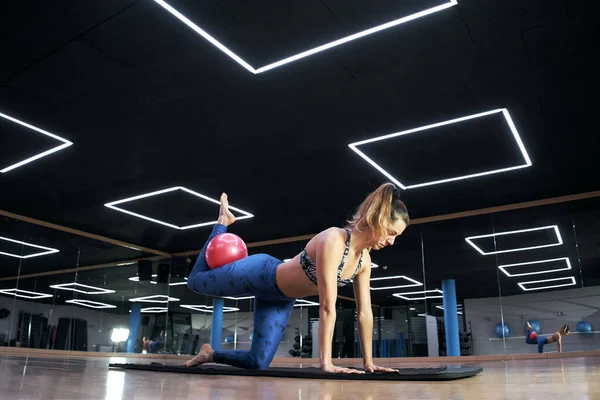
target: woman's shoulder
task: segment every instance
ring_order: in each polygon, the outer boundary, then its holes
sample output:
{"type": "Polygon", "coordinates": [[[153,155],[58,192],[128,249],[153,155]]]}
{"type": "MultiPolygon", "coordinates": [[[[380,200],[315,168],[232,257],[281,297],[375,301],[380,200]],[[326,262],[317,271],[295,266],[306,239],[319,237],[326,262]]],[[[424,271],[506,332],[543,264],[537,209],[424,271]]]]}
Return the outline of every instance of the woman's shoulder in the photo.
{"type": "Polygon", "coordinates": [[[328,245],[337,244],[345,244],[346,238],[346,233],[343,228],[335,227],[330,227],[320,232],[311,239],[311,242],[315,242],[328,245]]]}

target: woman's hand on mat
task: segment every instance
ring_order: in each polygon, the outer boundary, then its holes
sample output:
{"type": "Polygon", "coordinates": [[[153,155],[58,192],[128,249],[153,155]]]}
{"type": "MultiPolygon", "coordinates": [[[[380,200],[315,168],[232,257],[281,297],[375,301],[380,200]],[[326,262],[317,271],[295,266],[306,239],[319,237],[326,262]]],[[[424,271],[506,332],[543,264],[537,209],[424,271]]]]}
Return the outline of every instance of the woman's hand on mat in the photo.
{"type": "Polygon", "coordinates": [[[390,368],[377,366],[373,364],[369,364],[364,367],[365,372],[373,373],[376,372],[386,372],[390,373],[397,372],[399,370],[390,368]]]}
{"type": "Polygon", "coordinates": [[[332,364],[328,364],[330,365],[325,365],[321,366],[321,368],[324,372],[333,373],[354,374],[363,374],[366,372],[350,368],[339,367],[332,364]]]}

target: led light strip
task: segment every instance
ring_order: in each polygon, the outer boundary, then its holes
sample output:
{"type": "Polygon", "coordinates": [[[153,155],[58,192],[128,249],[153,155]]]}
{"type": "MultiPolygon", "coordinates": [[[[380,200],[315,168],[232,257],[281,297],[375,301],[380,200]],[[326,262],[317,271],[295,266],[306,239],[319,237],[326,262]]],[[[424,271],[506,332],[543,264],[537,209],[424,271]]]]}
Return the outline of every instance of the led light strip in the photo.
{"type": "Polygon", "coordinates": [[[146,308],[142,308],[140,312],[143,313],[157,313],[168,312],[168,308],[166,307],[150,307],[146,308]]]}
{"type": "Polygon", "coordinates": [[[571,276],[572,277],[566,277],[549,279],[533,281],[523,282],[519,282],[518,284],[521,289],[525,291],[531,291],[538,290],[555,288],[576,285],[575,277],[571,276]],[[549,282],[566,281],[564,280],[569,280],[569,283],[559,284],[547,286],[530,288],[525,287],[525,285],[549,282]]]}
{"type": "Polygon", "coordinates": [[[222,298],[225,298],[223,299],[238,300],[244,300],[253,299],[256,297],[254,296],[247,296],[235,297],[227,296],[222,298]]]}
{"type": "Polygon", "coordinates": [[[547,226],[528,229],[505,232],[475,236],[465,238],[465,241],[481,254],[484,255],[489,255],[521,251],[550,247],[562,245],[563,241],[561,236],[557,225],[553,225],[551,226],[547,226]],[[499,236],[542,230],[546,230],[547,229],[554,229],[555,233],[557,237],[557,243],[513,249],[490,252],[486,253],[472,242],[472,240],[476,239],[499,236]]]}
{"type": "Polygon", "coordinates": [[[296,304],[295,302],[294,307],[302,307],[315,306],[319,306],[319,303],[302,299],[296,299],[296,304]]]}
{"type": "Polygon", "coordinates": [[[399,276],[383,277],[371,278],[371,281],[389,280],[396,279],[403,279],[413,283],[410,283],[412,284],[393,286],[377,287],[372,287],[369,289],[374,290],[384,290],[400,288],[411,287],[421,286],[424,284],[420,282],[406,276],[402,275],[399,276]]]}
{"type": "Polygon", "coordinates": [[[498,267],[506,276],[511,277],[523,276],[557,272],[566,270],[570,270],[572,267],[570,261],[568,257],[551,259],[544,260],[534,261],[512,264],[501,265],[498,267]],[[509,268],[518,266],[540,264],[552,262],[561,261],[561,260],[565,261],[566,267],[553,269],[542,270],[533,272],[514,274],[510,274],[506,269],[509,268]]]}
{"type": "MultiPolygon", "coordinates": [[[[443,310],[444,310],[444,307],[442,306],[436,306],[436,308],[443,310]]],[[[457,314],[460,315],[464,314],[461,312],[463,311],[458,311],[457,309],[457,314]]],[[[458,305],[457,308],[459,308],[458,305]]]]}
{"type": "MultiPolygon", "coordinates": [[[[173,191],[180,190],[216,204],[220,205],[220,201],[201,194],[180,186],[178,186],[169,188],[116,201],[111,202],[104,204],[108,208],[156,223],[176,229],[185,230],[205,226],[217,224],[217,220],[197,224],[187,225],[182,227],[149,217],[117,207],[116,205],[144,198],[155,196],[173,191]]],[[[242,214],[241,216],[237,216],[235,220],[241,220],[254,217],[254,215],[230,205],[229,209],[233,210],[242,214]]]]}
{"type": "Polygon", "coordinates": [[[99,309],[114,308],[118,308],[114,305],[112,305],[104,303],[87,300],[81,299],[70,299],[72,300],[67,300],[64,302],[82,306],[90,308],[99,309]]]}
{"type": "Polygon", "coordinates": [[[39,249],[46,250],[45,252],[31,254],[24,256],[16,254],[3,252],[0,251],[0,254],[21,259],[25,259],[35,257],[56,253],[60,251],[57,249],[55,249],[24,242],[0,236],[0,240],[2,240],[14,243],[39,249]]]}
{"type": "Polygon", "coordinates": [[[97,287],[85,285],[74,282],[72,283],[66,283],[62,284],[50,285],[50,288],[72,291],[76,292],[90,295],[97,294],[102,294],[115,293],[115,290],[105,289],[97,287]],[[80,287],[85,288],[92,289],[95,291],[86,291],[75,288],[80,287]]]}
{"type": "Polygon", "coordinates": [[[216,47],[251,73],[255,74],[259,74],[284,65],[349,42],[419,18],[458,5],[457,0],[451,0],[439,5],[374,27],[342,38],[308,50],[256,69],[249,64],[225,46],[170,5],[165,0],[155,0],[155,2],[216,47]]]}
{"type": "Polygon", "coordinates": [[[33,299],[50,298],[54,295],[42,293],[23,290],[15,288],[13,289],[0,289],[0,293],[6,295],[29,299],[33,299]],[[27,296],[26,294],[33,295],[31,296],[27,296]],[[25,294],[20,294],[20,293],[24,293],[25,294]]]}
{"type": "Polygon", "coordinates": [[[0,112],[0,117],[4,118],[20,125],[28,128],[37,132],[53,138],[63,143],[63,144],[46,151],[4,168],[0,169],[0,173],[5,173],[36,160],[53,153],[61,150],[72,145],[73,143],[61,137],[14,118],[0,112]]]}
{"type": "Polygon", "coordinates": [[[420,291],[412,292],[397,293],[391,294],[395,297],[396,297],[411,301],[417,300],[421,300],[438,298],[442,298],[444,297],[440,295],[438,296],[428,296],[427,293],[437,293],[441,294],[443,293],[440,289],[435,289],[433,290],[420,291]],[[423,297],[414,298],[406,297],[408,295],[412,295],[414,294],[425,294],[425,296],[423,297]]]}
{"type": "Polygon", "coordinates": [[[514,170],[529,167],[532,163],[513,122],[507,109],[497,109],[481,113],[458,118],[425,126],[385,135],[353,143],[348,145],[350,148],[377,170],[404,190],[472,178],[514,170]],[[410,185],[404,185],[397,179],[357,148],[358,146],[374,142],[393,138],[446,125],[462,122],[473,119],[488,116],[497,113],[502,113],[516,141],[526,164],[489,171],[445,179],[410,185]]]}
{"type": "MultiPolygon", "coordinates": [[[[206,313],[213,313],[213,306],[199,305],[180,305],[180,307],[206,313]]],[[[239,308],[234,307],[230,307],[224,306],[223,308],[223,312],[232,312],[239,311],[239,308]]]]}
{"type": "Polygon", "coordinates": [[[129,301],[134,302],[139,302],[158,303],[162,303],[175,302],[180,301],[180,299],[164,295],[155,295],[151,296],[148,296],[129,299],[129,301]],[[152,300],[158,298],[162,299],[164,300],[152,300]]]}

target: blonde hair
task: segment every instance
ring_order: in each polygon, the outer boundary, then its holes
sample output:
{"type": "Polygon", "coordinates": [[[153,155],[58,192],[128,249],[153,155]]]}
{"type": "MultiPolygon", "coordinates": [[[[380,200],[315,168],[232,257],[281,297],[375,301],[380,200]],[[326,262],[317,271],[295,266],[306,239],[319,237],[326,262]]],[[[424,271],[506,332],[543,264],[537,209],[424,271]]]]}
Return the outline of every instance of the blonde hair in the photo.
{"type": "Polygon", "coordinates": [[[375,191],[368,195],[358,208],[353,216],[348,222],[348,227],[361,231],[370,230],[374,236],[385,236],[388,226],[401,219],[408,225],[409,223],[409,217],[407,209],[404,203],[399,199],[399,192],[395,186],[391,183],[385,183],[378,187],[375,191]]]}

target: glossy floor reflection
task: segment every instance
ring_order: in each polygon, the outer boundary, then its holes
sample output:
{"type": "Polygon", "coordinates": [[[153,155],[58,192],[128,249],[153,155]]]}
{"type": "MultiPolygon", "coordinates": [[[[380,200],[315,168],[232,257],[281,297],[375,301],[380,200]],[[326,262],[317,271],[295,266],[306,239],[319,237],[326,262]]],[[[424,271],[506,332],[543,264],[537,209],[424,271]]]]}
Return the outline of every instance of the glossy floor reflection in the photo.
{"type": "Polygon", "coordinates": [[[473,378],[447,382],[381,382],[262,378],[252,377],[225,376],[221,377],[185,374],[108,370],[108,362],[141,362],[141,359],[105,358],[26,357],[2,355],[0,361],[0,399],[168,399],[213,399],[260,400],[289,399],[305,400],[438,399],[486,399],[528,399],[578,399],[585,400],[600,399],[600,357],[564,359],[531,360],[482,363],[484,372],[473,378]]]}

